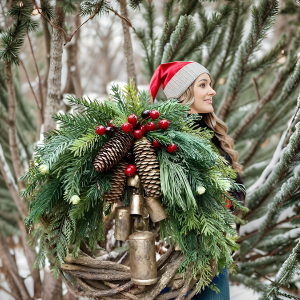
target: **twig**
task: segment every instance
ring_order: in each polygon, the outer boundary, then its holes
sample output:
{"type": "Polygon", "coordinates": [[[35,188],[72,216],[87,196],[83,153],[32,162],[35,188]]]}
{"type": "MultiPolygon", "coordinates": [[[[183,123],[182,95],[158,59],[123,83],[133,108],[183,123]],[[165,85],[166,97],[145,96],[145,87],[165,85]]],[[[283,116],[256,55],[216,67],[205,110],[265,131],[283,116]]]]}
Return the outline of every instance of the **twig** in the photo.
{"type": "MultiPolygon", "coordinates": [[[[56,25],[43,14],[40,8],[37,8],[39,14],[46,20],[54,27],[62,31],[64,36],[65,40],[64,46],[70,42],[75,34],[82,26],[90,20],[92,20],[98,12],[104,1],[104,0],[95,8],[95,9],[94,13],[85,21],[73,31],[73,33],[69,36],[66,32],[62,27],[56,25]]],[[[111,7],[107,7],[108,9],[109,10],[115,13],[115,15],[116,15],[128,23],[128,24],[136,33],[136,29],[132,26],[132,24],[129,19],[121,15],[111,7]]],[[[33,0],[35,6],[37,7],[35,0],[33,0]]]]}
{"type": "Polygon", "coordinates": [[[66,42],[64,45],[65,45],[69,42],[70,42],[69,36],[68,35],[64,29],[59,26],[56,25],[50,20],[46,17],[44,15],[41,11],[40,7],[38,10],[38,13],[42,15],[44,19],[50,23],[51,25],[52,26],[62,31],[66,42]]]}
{"type": "Polygon", "coordinates": [[[4,291],[8,294],[15,298],[16,299],[18,299],[18,295],[17,295],[12,292],[10,292],[0,285],[0,289],[4,291]]]}
{"type": "Polygon", "coordinates": [[[31,84],[27,71],[22,61],[22,60],[19,59],[19,61],[21,65],[22,66],[26,76],[28,82],[31,89],[33,95],[36,102],[36,104],[40,112],[42,120],[43,120],[42,108],[41,110],[41,108],[38,100],[31,84]]]}
{"type": "Polygon", "coordinates": [[[116,11],[110,7],[107,8],[114,13],[116,14],[114,15],[116,15],[122,19],[126,22],[127,22],[130,27],[134,30],[135,33],[136,31],[136,30],[133,26],[132,24],[128,18],[121,15],[116,11]]]}
{"type": "Polygon", "coordinates": [[[5,122],[9,127],[10,125],[10,124],[9,120],[4,117],[0,115],[0,119],[5,122]]]}
{"type": "Polygon", "coordinates": [[[260,97],[257,84],[256,79],[257,78],[253,77],[253,82],[256,95],[258,103],[260,101],[260,97]]]}
{"type": "MultiPolygon", "coordinates": [[[[274,227],[275,228],[284,223],[292,221],[298,218],[300,218],[300,214],[298,214],[291,217],[287,218],[286,219],[281,221],[277,223],[274,227]]],[[[251,232],[246,234],[246,235],[240,237],[237,241],[237,243],[240,243],[252,236],[259,231],[257,230],[255,230],[251,232]]]]}
{"type": "Polygon", "coordinates": [[[39,86],[40,102],[40,109],[42,117],[42,122],[44,122],[44,115],[43,117],[44,111],[44,102],[43,97],[42,82],[38,68],[35,56],[34,54],[32,45],[31,40],[29,36],[28,31],[27,32],[27,36],[29,43],[31,51],[32,56],[34,61],[35,67],[37,74],[39,82],[39,86]]]}
{"type": "Polygon", "coordinates": [[[262,109],[273,97],[277,90],[280,85],[282,79],[282,75],[281,74],[277,74],[275,78],[275,79],[267,92],[260,101],[258,97],[258,99],[259,103],[257,105],[254,110],[247,115],[245,117],[240,123],[240,124],[233,134],[232,133],[232,138],[236,141],[244,130],[249,124],[251,122],[259,115],[259,113],[262,109]]]}
{"type": "Polygon", "coordinates": [[[181,290],[180,291],[179,295],[177,296],[175,300],[183,300],[185,296],[189,289],[189,285],[192,277],[192,266],[191,264],[188,268],[188,269],[185,280],[184,284],[181,290]]]}

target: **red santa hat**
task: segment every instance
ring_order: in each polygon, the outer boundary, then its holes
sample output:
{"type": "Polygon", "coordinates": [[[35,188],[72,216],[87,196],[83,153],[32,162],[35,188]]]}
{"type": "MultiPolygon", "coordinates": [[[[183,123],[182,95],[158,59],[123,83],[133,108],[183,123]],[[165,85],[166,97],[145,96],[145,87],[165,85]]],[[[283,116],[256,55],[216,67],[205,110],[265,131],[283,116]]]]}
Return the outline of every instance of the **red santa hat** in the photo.
{"type": "Polygon", "coordinates": [[[150,83],[150,91],[154,102],[154,100],[161,84],[167,99],[175,98],[175,99],[179,98],[194,81],[198,76],[204,73],[209,73],[207,69],[198,63],[196,62],[186,62],[178,61],[176,62],[164,63],[158,66],[158,67],[154,73],[150,83]]]}

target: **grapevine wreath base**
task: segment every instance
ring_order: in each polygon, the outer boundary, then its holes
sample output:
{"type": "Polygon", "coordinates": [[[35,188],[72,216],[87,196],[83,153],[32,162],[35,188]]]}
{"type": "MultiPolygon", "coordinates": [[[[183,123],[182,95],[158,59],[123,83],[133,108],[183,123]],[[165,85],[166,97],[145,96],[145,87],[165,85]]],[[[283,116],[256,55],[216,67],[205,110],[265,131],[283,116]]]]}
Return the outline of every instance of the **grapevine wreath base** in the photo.
{"type": "MultiPolygon", "coordinates": [[[[154,299],[161,300],[168,300],[173,298],[180,299],[191,299],[196,293],[196,288],[197,278],[192,278],[191,269],[184,273],[175,274],[184,260],[184,256],[179,251],[175,251],[173,246],[169,246],[169,248],[161,257],[157,262],[158,276],[159,278],[158,283],[140,288],[131,281],[130,267],[110,261],[102,261],[92,257],[81,250],[80,256],[76,259],[70,254],[64,259],[65,263],[60,267],[64,281],[72,293],[78,296],[109,300],[114,299],[124,300],[127,299],[141,299],[150,300],[154,299]],[[172,288],[169,292],[161,294],[160,293],[165,287],[172,288]],[[188,296],[184,298],[188,291],[191,291],[188,296]]],[[[216,263],[211,263],[212,274],[211,279],[215,276],[217,269],[216,263]]]]}
{"type": "MultiPolygon", "coordinates": [[[[191,291],[186,299],[191,299],[194,294],[209,284],[214,276],[233,264],[232,252],[238,249],[236,232],[232,227],[236,219],[228,207],[241,207],[230,191],[242,189],[235,183],[236,173],[211,142],[214,132],[201,128],[195,128],[195,123],[199,117],[188,115],[189,107],[178,103],[175,98],[163,103],[151,105],[148,92],[136,92],[133,81],[121,91],[118,87],[113,87],[111,99],[102,103],[96,100],[69,98],[70,105],[77,109],[76,113],[55,116],[59,129],[46,133],[44,142],[35,149],[34,158],[27,173],[23,178],[28,184],[23,194],[30,202],[30,213],[25,222],[32,233],[32,238],[39,242],[39,252],[34,266],[43,268],[48,258],[55,276],[61,276],[71,291],[78,296],[101,299],[183,299],[186,294],[191,291]],[[104,257],[94,257],[107,236],[104,218],[111,218],[114,213],[115,219],[114,235],[119,244],[124,243],[121,252],[128,251],[129,265],[104,260],[104,257]],[[166,251],[156,263],[156,244],[158,240],[165,241],[166,251]],[[167,286],[169,292],[160,294],[167,286]]],[[[216,285],[210,285],[211,289],[218,291],[216,285]]]]}

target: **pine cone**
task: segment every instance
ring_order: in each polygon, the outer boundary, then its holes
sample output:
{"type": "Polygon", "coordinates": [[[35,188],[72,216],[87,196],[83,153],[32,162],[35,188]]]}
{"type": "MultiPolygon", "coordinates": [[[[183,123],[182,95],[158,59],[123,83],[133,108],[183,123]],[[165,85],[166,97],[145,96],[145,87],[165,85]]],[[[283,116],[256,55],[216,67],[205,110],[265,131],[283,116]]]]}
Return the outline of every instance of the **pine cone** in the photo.
{"type": "Polygon", "coordinates": [[[116,202],[122,198],[126,182],[127,182],[127,177],[125,173],[125,171],[128,165],[128,162],[124,159],[122,159],[115,167],[113,170],[113,173],[111,181],[110,180],[111,185],[111,189],[110,193],[105,193],[104,195],[104,199],[108,202],[116,202]]]}
{"type": "Polygon", "coordinates": [[[159,164],[154,148],[149,140],[145,137],[136,141],[134,145],[135,164],[138,172],[141,179],[142,184],[146,192],[146,195],[150,197],[159,197],[161,194],[160,175],[160,171],[159,164]]]}
{"type": "Polygon", "coordinates": [[[107,171],[119,162],[125,155],[132,146],[134,141],[134,136],[130,133],[125,133],[122,131],[118,131],[112,138],[108,140],[106,144],[102,147],[97,156],[94,163],[96,171],[101,172],[107,171]]]}

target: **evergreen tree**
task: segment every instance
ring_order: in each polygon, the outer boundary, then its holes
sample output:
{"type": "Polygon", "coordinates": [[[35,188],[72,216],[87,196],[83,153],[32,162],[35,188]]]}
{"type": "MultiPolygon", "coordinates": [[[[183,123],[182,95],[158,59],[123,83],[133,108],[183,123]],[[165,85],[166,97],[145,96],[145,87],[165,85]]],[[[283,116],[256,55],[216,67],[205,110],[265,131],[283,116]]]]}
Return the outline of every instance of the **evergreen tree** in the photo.
{"type": "MultiPolygon", "coordinates": [[[[290,35],[278,37],[277,44],[267,51],[262,48],[279,15],[287,13],[299,14],[299,8],[296,3],[289,2],[280,7],[278,1],[263,0],[256,4],[249,1],[233,1],[213,6],[216,11],[211,14],[205,13],[207,5],[196,1],[166,1],[165,6],[165,20],[164,31],[157,36],[154,29],[157,24],[155,8],[151,2],[143,1],[141,7],[147,23],[145,27],[138,28],[137,35],[144,50],[145,72],[149,80],[157,66],[161,63],[179,60],[192,60],[204,65],[211,73],[217,93],[214,97],[214,105],[217,116],[226,122],[231,136],[235,141],[235,148],[239,151],[240,161],[244,166],[243,176],[247,191],[246,205],[251,210],[242,217],[249,223],[239,240],[240,250],[237,256],[238,264],[237,273],[230,278],[254,289],[265,293],[262,299],[280,299],[282,295],[297,300],[285,290],[290,286],[294,287],[298,280],[295,274],[298,263],[297,259],[299,231],[299,177],[298,173],[299,155],[299,97],[300,62],[297,55],[299,51],[299,29],[290,22],[290,35]],[[247,16],[251,13],[252,18],[250,31],[246,30],[247,16]],[[276,275],[275,282],[269,285],[260,281],[269,279],[276,275]],[[287,218],[281,217],[287,213],[287,218]]],[[[161,92],[156,100],[165,99],[161,92]]]]}

